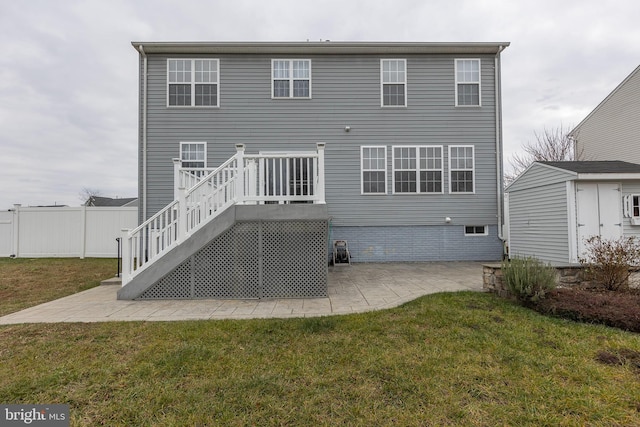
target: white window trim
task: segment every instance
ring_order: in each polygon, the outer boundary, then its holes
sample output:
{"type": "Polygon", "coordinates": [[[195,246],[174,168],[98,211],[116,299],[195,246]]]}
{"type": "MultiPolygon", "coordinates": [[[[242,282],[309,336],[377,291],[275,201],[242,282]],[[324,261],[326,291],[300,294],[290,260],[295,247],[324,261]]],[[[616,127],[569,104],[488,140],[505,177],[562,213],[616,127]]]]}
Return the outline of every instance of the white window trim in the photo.
{"type": "MultiPolygon", "coordinates": [[[[276,100],[297,100],[312,99],[312,63],[311,59],[297,58],[277,58],[271,60],[271,99],[276,100]],[[293,97],[293,84],[294,80],[293,73],[293,61],[307,61],[309,64],[309,97],[293,97]],[[288,61],[289,65],[289,97],[274,97],[274,79],[273,66],[275,61],[288,61]]],[[[306,79],[295,79],[298,80],[308,80],[306,79]]]]}
{"type": "Polygon", "coordinates": [[[454,74],[455,100],[455,106],[462,108],[477,108],[482,106],[482,83],[481,85],[482,77],[482,63],[480,58],[455,58],[454,74]],[[460,105],[458,102],[458,84],[477,84],[474,82],[458,82],[458,65],[459,61],[477,61],[478,63],[478,89],[479,97],[477,105],[460,105]]]}
{"type": "MultiPolygon", "coordinates": [[[[418,194],[423,195],[427,195],[444,194],[444,158],[443,160],[444,152],[444,147],[441,145],[395,145],[391,147],[392,157],[392,194],[407,195],[418,194]],[[396,170],[395,161],[395,148],[415,148],[416,154],[416,166],[415,170],[416,174],[416,192],[396,192],[395,187],[395,174],[396,170]],[[420,191],[420,187],[421,181],[420,176],[421,172],[427,172],[430,171],[441,171],[441,192],[436,192],[420,191]],[[440,169],[429,169],[428,167],[424,169],[420,168],[420,148],[440,148],[440,169]]],[[[404,171],[408,169],[401,169],[404,171]]]]}
{"type": "Polygon", "coordinates": [[[636,193],[632,193],[634,194],[629,194],[624,196],[623,198],[624,216],[629,218],[631,225],[635,226],[640,225],[640,215],[634,215],[634,198],[638,198],[638,205],[640,205],[640,194],[636,193]]]}
{"type": "Polygon", "coordinates": [[[638,198],[639,203],[640,205],[640,195],[638,194],[632,194],[630,198],[631,203],[630,205],[631,209],[630,216],[633,218],[640,218],[640,215],[634,215],[634,198],[638,198]]]}
{"type": "Polygon", "coordinates": [[[399,58],[385,58],[380,60],[380,104],[382,108],[406,108],[408,105],[408,99],[407,92],[408,94],[407,83],[408,77],[407,60],[399,58]],[[404,64],[404,82],[402,83],[404,86],[404,105],[384,105],[384,97],[383,92],[384,84],[402,84],[400,83],[384,83],[383,78],[383,63],[386,61],[402,61],[404,64]]]}
{"type": "MultiPolygon", "coordinates": [[[[419,163],[417,164],[419,172],[426,171],[424,172],[435,171],[439,171],[441,179],[441,192],[430,192],[426,191],[424,192],[420,192],[419,186],[417,191],[421,194],[428,194],[426,195],[435,194],[444,194],[444,180],[445,176],[444,171],[444,145],[423,145],[418,147],[418,152],[417,150],[418,158],[418,163],[420,160],[420,149],[423,148],[427,149],[430,148],[440,148],[440,169],[428,169],[428,165],[424,170],[420,168],[419,163]]],[[[420,187],[420,178],[418,175],[418,184],[420,187]]]]}
{"type": "MultiPolygon", "coordinates": [[[[186,161],[182,158],[183,149],[182,151],[182,146],[189,144],[194,144],[203,145],[204,147],[204,163],[203,168],[207,168],[207,142],[199,141],[181,141],[180,144],[179,151],[179,155],[178,157],[180,158],[181,164],[186,161]]],[[[187,168],[190,169],[194,169],[192,168],[187,168]]]]}
{"type": "Polygon", "coordinates": [[[449,171],[448,176],[449,186],[449,194],[462,195],[475,194],[476,181],[475,166],[475,145],[450,145],[448,148],[448,159],[449,171]],[[473,166],[471,169],[452,169],[452,158],[451,154],[452,148],[472,148],[472,156],[473,166]],[[470,171],[472,172],[472,184],[473,190],[470,192],[452,192],[452,178],[451,173],[454,171],[470,171]]]}
{"type": "Polygon", "coordinates": [[[361,167],[360,171],[361,191],[361,195],[374,196],[387,195],[387,191],[388,185],[387,146],[379,145],[368,145],[364,146],[361,146],[360,155],[360,163],[361,167]],[[384,170],[376,169],[364,169],[364,150],[369,148],[384,148],[384,170]],[[384,171],[384,192],[376,192],[376,193],[364,191],[364,185],[363,172],[379,172],[384,171]]]}
{"type": "Polygon", "coordinates": [[[220,60],[217,58],[167,58],[166,65],[166,104],[167,108],[220,108],[220,94],[221,90],[220,79],[220,60]],[[171,83],[169,81],[169,62],[173,60],[191,60],[191,79],[189,83],[191,87],[191,105],[169,105],[169,90],[170,84],[187,84],[186,82],[180,83],[175,82],[171,83]],[[195,60],[212,60],[216,62],[216,69],[217,81],[214,83],[212,82],[202,83],[200,84],[215,84],[217,87],[216,105],[195,105],[195,88],[197,83],[195,81],[195,60]]]}
{"type": "Polygon", "coordinates": [[[473,237],[479,237],[488,236],[488,229],[489,229],[488,225],[464,225],[464,236],[473,237]],[[468,227],[479,227],[483,227],[485,232],[481,233],[467,233],[466,227],[467,228],[468,227]]]}

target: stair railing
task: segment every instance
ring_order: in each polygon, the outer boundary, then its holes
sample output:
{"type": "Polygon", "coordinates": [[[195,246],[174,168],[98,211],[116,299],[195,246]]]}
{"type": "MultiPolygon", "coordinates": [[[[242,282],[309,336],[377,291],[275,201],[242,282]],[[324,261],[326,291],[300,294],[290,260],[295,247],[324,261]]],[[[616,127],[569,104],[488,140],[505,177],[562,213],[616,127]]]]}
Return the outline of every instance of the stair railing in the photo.
{"type": "Polygon", "coordinates": [[[263,153],[249,156],[244,153],[244,144],[236,144],[236,154],[217,168],[207,173],[202,169],[181,171],[174,159],[175,183],[179,187],[175,192],[176,199],[132,231],[123,230],[122,247],[122,282],[124,286],[163,255],[234,204],[291,203],[301,202],[312,203],[324,203],[324,143],[317,143],[317,152],[263,153]]]}

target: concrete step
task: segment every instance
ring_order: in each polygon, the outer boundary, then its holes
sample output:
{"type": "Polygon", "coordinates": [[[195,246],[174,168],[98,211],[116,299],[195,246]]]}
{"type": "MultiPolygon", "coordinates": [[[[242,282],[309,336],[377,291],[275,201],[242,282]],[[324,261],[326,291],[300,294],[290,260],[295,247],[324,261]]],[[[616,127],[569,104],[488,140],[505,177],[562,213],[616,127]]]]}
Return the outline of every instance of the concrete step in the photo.
{"type": "Polygon", "coordinates": [[[116,285],[120,286],[122,285],[122,281],[121,277],[115,277],[101,281],[100,285],[116,285]]]}

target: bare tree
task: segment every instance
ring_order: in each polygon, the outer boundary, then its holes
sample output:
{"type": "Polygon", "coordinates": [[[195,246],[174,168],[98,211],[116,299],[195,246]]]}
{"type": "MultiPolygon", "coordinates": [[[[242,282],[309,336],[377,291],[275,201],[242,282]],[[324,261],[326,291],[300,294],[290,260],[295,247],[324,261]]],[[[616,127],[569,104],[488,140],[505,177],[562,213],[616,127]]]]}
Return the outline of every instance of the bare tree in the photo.
{"type": "Polygon", "coordinates": [[[566,129],[562,124],[558,127],[550,130],[546,128],[542,133],[534,132],[535,138],[535,142],[527,142],[522,148],[524,153],[513,155],[510,161],[511,169],[511,173],[505,173],[504,180],[506,185],[510,184],[514,180],[531,164],[536,161],[566,161],[579,160],[581,157],[580,153],[576,153],[574,137],[569,136],[570,129],[566,129]]]}
{"type": "Polygon", "coordinates": [[[89,206],[93,197],[101,196],[102,194],[101,190],[93,188],[83,187],[79,193],[78,194],[79,197],[83,204],[89,206]]]}

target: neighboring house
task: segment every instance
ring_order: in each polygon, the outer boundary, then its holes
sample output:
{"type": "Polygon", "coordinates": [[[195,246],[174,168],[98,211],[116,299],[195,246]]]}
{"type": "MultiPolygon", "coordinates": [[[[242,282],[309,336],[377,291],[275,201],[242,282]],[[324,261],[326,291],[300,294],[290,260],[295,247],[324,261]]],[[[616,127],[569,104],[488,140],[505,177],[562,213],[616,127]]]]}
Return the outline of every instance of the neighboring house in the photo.
{"type": "MultiPolygon", "coordinates": [[[[150,268],[148,259],[181,246],[158,231],[164,226],[150,224],[160,216],[168,224],[183,205],[188,222],[184,238],[194,240],[197,233],[201,239],[181,256],[193,257],[191,262],[217,266],[203,275],[223,276],[218,267],[233,262],[240,271],[255,258],[241,264],[229,258],[204,261],[202,248],[222,233],[208,217],[225,217],[227,211],[218,205],[231,205],[236,217],[228,219],[231,224],[272,225],[286,218],[292,223],[274,232],[274,245],[291,267],[278,267],[280,272],[295,268],[298,275],[307,268],[298,260],[316,249],[303,245],[291,247],[286,231],[313,222],[308,231],[322,247],[318,254],[325,269],[334,240],[346,241],[353,262],[496,260],[502,256],[502,163],[500,54],[510,43],[368,43],[364,42],[202,43],[132,42],[140,56],[139,196],[141,221],[148,220],[129,238],[132,262],[131,276],[150,270],[144,283],[161,283],[164,289],[181,280],[192,285],[188,298],[213,292],[198,293],[198,270],[185,264],[150,268]],[[217,167],[219,177],[201,180],[217,167]],[[206,238],[189,228],[207,228],[206,238]],[[186,272],[177,280],[176,269],[181,268],[186,272]],[[152,248],[140,249],[150,239],[152,248]],[[231,193],[228,182],[236,185],[231,193]]],[[[269,246],[260,230],[255,259],[265,259],[269,246]]],[[[246,254],[231,244],[224,249],[210,247],[209,252],[219,258],[227,252],[246,254]]],[[[175,297],[180,293],[160,291],[142,297],[175,297]]],[[[126,292],[124,286],[120,298],[137,298],[139,292],[126,292]]],[[[267,266],[260,264],[261,271],[241,274],[266,276],[267,266]]],[[[265,296],[262,283],[256,297],[265,296]]],[[[293,275],[288,271],[277,276],[283,278],[293,275]]],[[[297,281],[312,280],[311,274],[297,281]]]]}
{"type": "Polygon", "coordinates": [[[584,160],[621,160],[640,164],[640,65],[617,87],[574,129],[569,134],[576,142],[576,151],[584,160]]]}
{"type": "Polygon", "coordinates": [[[96,196],[92,196],[85,202],[84,206],[105,207],[138,207],[138,198],[113,198],[96,196]]]}
{"type": "Polygon", "coordinates": [[[585,251],[585,240],[592,236],[600,236],[606,239],[614,239],[624,236],[640,236],[640,165],[619,161],[567,161],[563,162],[535,162],[520,175],[506,190],[509,252],[511,256],[533,256],[555,265],[567,265],[576,264],[585,251]]]}

